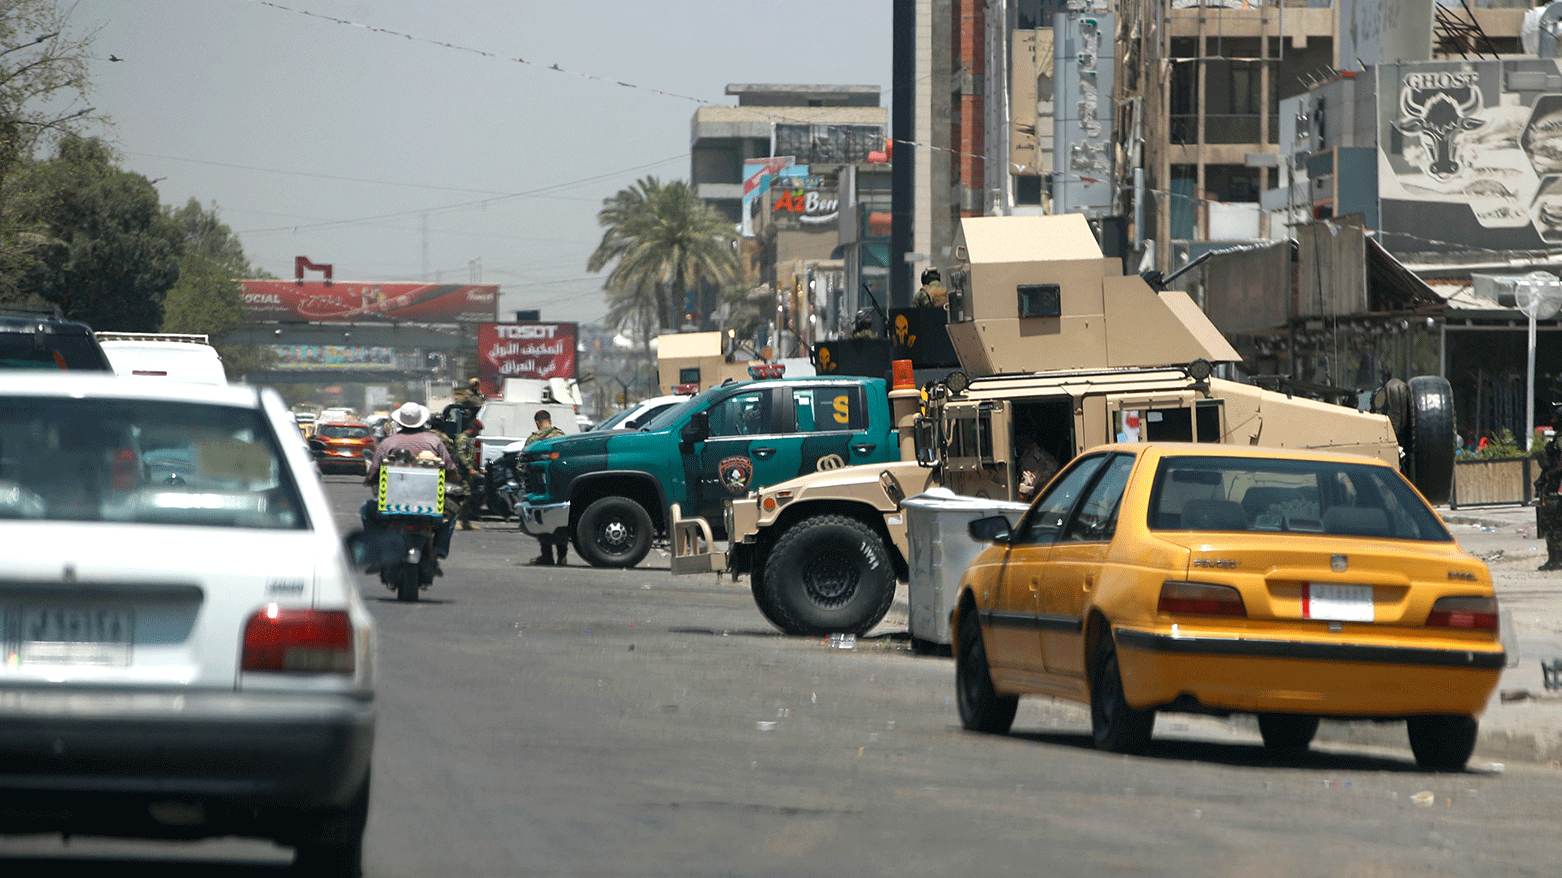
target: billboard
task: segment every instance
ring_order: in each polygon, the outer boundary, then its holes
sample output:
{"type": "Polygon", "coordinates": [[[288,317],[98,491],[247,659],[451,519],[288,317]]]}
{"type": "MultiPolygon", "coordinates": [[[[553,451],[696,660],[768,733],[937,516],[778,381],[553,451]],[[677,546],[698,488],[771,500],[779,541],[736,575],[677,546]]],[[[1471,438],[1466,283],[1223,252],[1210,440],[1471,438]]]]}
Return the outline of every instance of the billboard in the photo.
{"type": "Polygon", "coordinates": [[[497,316],[498,284],[449,284],[406,282],[347,282],[274,280],[242,280],[241,302],[251,320],[291,322],[379,322],[401,320],[425,323],[491,322],[497,316]]]}
{"type": "Polygon", "coordinates": [[[1515,59],[1500,61],[1427,62],[1385,65],[1377,68],[1378,179],[1384,247],[1394,251],[1547,250],[1562,244],[1562,63],[1554,59],[1515,59]]]}
{"type": "Polygon", "coordinates": [[[269,345],[275,357],[274,369],[312,371],[329,370],[394,369],[398,366],[395,348],[377,346],[309,345],[269,345]]]}
{"type": "Polygon", "coordinates": [[[1116,19],[1109,13],[1059,13],[1054,17],[1056,98],[1054,124],[1054,213],[1079,212],[1096,217],[1112,213],[1116,192],[1113,180],[1114,104],[1113,37],[1116,19]]]}
{"type": "Polygon", "coordinates": [[[508,378],[539,379],[576,377],[577,324],[573,323],[483,323],[478,326],[478,375],[483,395],[494,396],[502,392],[504,380],[508,378]]]}

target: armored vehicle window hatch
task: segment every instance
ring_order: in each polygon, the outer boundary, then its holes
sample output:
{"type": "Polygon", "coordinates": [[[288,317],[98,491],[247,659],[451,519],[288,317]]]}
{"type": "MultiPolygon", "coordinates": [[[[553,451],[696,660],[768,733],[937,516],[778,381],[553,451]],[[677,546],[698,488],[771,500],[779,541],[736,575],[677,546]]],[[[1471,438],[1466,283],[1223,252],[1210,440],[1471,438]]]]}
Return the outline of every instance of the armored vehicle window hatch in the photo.
{"type": "Polygon", "coordinates": [[[1021,284],[1016,286],[1018,317],[1023,318],[1058,318],[1062,316],[1061,303],[1061,289],[1059,284],[1021,284]]]}

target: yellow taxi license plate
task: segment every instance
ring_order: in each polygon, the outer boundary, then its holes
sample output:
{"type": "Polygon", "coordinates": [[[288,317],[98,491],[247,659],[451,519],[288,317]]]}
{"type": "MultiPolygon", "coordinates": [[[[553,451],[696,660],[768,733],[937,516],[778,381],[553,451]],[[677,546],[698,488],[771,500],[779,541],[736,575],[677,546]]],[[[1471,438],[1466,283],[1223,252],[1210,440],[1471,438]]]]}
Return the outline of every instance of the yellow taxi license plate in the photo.
{"type": "Polygon", "coordinates": [[[125,666],[129,664],[134,632],[134,613],[128,608],[86,607],[28,607],[9,607],[4,616],[6,664],[13,665],[125,666]]]}
{"type": "Polygon", "coordinates": [[[1301,584],[1302,614],[1304,618],[1334,621],[1347,621],[1370,622],[1374,621],[1373,591],[1371,586],[1352,584],[1305,582],[1301,584]]]}

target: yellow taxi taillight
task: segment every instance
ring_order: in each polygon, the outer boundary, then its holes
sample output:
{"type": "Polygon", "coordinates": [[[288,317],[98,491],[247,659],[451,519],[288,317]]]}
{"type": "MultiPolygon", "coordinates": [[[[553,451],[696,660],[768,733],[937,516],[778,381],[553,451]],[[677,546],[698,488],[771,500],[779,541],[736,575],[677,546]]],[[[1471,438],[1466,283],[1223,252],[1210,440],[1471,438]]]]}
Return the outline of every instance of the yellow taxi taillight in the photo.
{"type": "Polygon", "coordinates": [[[1498,627],[1498,605],[1494,596],[1447,596],[1438,599],[1434,604],[1426,622],[1427,627],[1443,627],[1495,631],[1498,627]]]}
{"type": "Polygon", "coordinates": [[[1158,603],[1158,612],[1166,614],[1246,617],[1245,605],[1239,592],[1235,587],[1219,584],[1169,580],[1162,583],[1158,603]]]}

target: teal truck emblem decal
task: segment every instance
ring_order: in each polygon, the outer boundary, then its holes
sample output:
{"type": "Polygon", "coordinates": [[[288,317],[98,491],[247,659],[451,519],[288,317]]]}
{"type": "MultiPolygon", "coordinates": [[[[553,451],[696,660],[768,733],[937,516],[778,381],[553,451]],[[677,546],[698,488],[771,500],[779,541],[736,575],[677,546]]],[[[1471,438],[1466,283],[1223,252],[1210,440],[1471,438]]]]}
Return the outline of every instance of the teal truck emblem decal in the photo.
{"type": "Polygon", "coordinates": [[[738,496],[744,495],[752,478],[753,472],[753,463],[748,457],[740,456],[733,456],[721,460],[718,466],[719,477],[723,486],[731,493],[738,496]]]}

